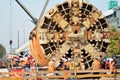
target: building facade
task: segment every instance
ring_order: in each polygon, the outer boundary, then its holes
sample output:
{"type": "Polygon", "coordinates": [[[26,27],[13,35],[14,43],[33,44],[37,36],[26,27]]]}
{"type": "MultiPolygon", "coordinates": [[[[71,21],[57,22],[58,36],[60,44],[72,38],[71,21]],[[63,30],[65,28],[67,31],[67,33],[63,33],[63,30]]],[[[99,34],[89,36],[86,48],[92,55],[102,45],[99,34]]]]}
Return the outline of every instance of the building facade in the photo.
{"type": "Polygon", "coordinates": [[[112,9],[105,12],[104,15],[106,19],[108,22],[109,23],[114,26],[115,26],[116,29],[120,29],[120,16],[119,18],[120,14],[120,6],[117,7],[112,9]]]}

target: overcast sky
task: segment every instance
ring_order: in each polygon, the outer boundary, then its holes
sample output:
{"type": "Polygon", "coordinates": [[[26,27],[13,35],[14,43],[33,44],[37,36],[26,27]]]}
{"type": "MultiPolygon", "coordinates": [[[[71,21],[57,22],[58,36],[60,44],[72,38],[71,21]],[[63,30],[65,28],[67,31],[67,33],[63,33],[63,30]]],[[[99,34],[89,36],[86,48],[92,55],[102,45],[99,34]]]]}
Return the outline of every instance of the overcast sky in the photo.
{"type": "MultiPolygon", "coordinates": [[[[11,0],[11,5],[10,3],[10,0],[2,0],[0,3],[0,29],[1,27],[0,32],[0,42],[6,49],[8,52],[10,49],[9,40],[12,39],[13,43],[12,48],[18,48],[18,31],[19,33],[19,46],[23,45],[24,43],[28,41],[30,31],[36,26],[31,22],[31,19],[22,9],[15,1],[16,0],[11,0]],[[10,15],[10,10],[11,10],[11,14],[10,15]],[[11,7],[10,9],[10,4],[11,6],[11,7]]],[[[34,17],[39,18],[41,11],[46,0],[19,0],[32,14],[34,17]]],[[[95,6],[100,10],[103,12],[105,12],[107,9],[108,0],[89,0],[89,2],[95,6]]],[[[64,1],[66,0],[50,0],[50,1],[47,7],[46,11],[47,11],[55,5],[64,1]]],[[[120,2],[119,0],[118,1],[120,2]]]]}

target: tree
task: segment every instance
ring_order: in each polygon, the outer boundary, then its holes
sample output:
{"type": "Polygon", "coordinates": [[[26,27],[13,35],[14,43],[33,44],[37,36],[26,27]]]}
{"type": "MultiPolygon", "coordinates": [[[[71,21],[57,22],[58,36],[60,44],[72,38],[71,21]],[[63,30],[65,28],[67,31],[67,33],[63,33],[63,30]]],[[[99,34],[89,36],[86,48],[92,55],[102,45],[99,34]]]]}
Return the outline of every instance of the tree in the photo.
{"type": "MultiPolygon", "coordinates": [[[[120,37],[118,36],[112,36],[110,39],[111,42],[109,46],[108,53],[108,57],[112,57],[112,56],[120,54],[120,37]]],[[[118,34],[118,32],[115,27],[111,25],[109,28],[110,28],[110,32],[112,33],[117,32],[118,34]]]]}
{"type": "Polygon", "coordinates": [[[1,45],[3,44],[0,44],[0,57],[1,59],[6,52],[5,48],[1,45]]]}
{"type": "Polygon", "coordinates": [[[108,52],[109,53],[108,56],[111,57],[120,53],[118,46],[118,45],[120,41],[120,39],[117,37],[113,37],[109,40],[111,40],[111,43],[109,47],[108,52]]]}
{"type": "Polygon", "coordinates": [[[110,25],[109,30],[110,28],[110,32],[116,32],[118,30],[112,25],[110,25]]]}

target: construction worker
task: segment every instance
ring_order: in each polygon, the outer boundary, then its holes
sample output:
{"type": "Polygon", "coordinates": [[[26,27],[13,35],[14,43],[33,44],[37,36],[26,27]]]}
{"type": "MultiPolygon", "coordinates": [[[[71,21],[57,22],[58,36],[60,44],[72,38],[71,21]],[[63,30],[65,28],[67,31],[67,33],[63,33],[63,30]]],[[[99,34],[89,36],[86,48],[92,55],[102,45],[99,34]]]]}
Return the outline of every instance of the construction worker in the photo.
{"type": "Polygon", "coordinates": [[[17,67],[17,64],[15,60],[13,60],[12,63],[13,67],[17,67]]]}
{"type": "Polygon", "coordinates": [[[53,60],[53,65],[55,71],[57,67],[57,62],[55,58],[51,59],[53,60]]]}
{"type": "Polygon", "coordinates": [[[64,70],[64,60],[62,59],[60,59],[60,64],[58,65],[57,70],[64,70]]]}
{"type": "Polygon", "coordinates": [[[100,68],[100,63],[98,59],[99,58],[95,58],[94,62],[93,63],[93,70],[99,70],[100,68]]]}
{"type": "Polygon", "coordinates": [[[105,64],[105,69],[110,69],[110,63],[111,65],[110,60],[107,60],[105,64]]]}
{"type": "Polygon", "coordinates": [[[49,60],[48,67],[48,71],[53,72],[54,70],[54,64],[53,60],[49,60]]]}
{"type": "Polygon", "coordinates": [[[35,70],[35,66],[34,68],[35,62],[35,60],[32,60],[30,64],[31,70],[31,72],[34,72],[35,70]]]}
{"type": "Polygon", "coordinates": [[[3,61],[1,63],[1,68],[6,68],[6,63],[7,62],[3,61]]]}
{"type": "Polygon", "coordinates": [[[64,70],[67,70],[67,59],[63,59],[64,61],[63,66],[64,70]]]}
{"type": "Polygon", "coordinates": [[[75,64],[73,60],[71,62],[71,70],[74,70],[75,68],[75,64]]]}
{"type": "Polygon", "coordinates": [[[30,72],[30,63],[28,57],[25,61],[25,68],[26,72],[30,72]]]}
{"type": "Polygon", "coordinates": [[[117,72],[116,71],[117,66],[116,65],[116,61],[112,60],[110,65],[110,69],[112,72],[113,73],[117,72]]]}
{"type": "Polygon", "coordinates": [[[70,59],[71,58],[68,58],[66,64],[66,70],[69,70],[71,66],[70,59]]]}
{"type": "MultiPolygon", "coordinates": [[[[98,58],[95,58],[94,62],[93,63],[93,70],[99,70],[100,68],[100,60],[99,62],[98,58]]],[[[92,74],[99,74],[99,72],[95,72],[92,74]]],[[[95,77],[94,79],[99,79],[99,77],[95,77]]]]}

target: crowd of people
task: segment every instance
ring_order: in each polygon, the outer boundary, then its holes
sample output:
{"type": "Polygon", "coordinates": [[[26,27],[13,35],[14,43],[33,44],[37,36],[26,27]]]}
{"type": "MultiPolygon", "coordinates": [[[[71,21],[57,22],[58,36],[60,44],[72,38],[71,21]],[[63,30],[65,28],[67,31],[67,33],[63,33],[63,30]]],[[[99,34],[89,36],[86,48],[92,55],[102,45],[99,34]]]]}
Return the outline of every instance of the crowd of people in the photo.
{"type": "Polygon", "coordinates": [[[29,60],[29,58],[25,59],[27,60],[23,60],[17,61],[13,59],[9,62],[11,63],[8,62],[8,64],[4,61],[1,62],[0,68],[6,68],[10,69],[10,71],[16,70],[19,69],[20,70],[21,68],[22,71],[31,72],[29,71],[34,71],[33,66],[34,68],[34,61],[29,60]]]}
{"type": "MultiPolygon", "coordinates": [[[[58,64],[55,58],[53,58],[49,60],[48,67],[48,71],[53,72],[51,71],[60,70],[74,70],[75,66],[75,65],[74,61],[70,58],[64,59],[65,58],[61,59],[60,58],[60,63],[58,64]]],[[[106,69],[115,70],[117,67],[117,63],[115,59],[116,58],[113,58],[109,60],[109,59],[106,60],[101,56],[97,57],[96,57],[93,62],[92,67],[93,70],[106,69]]],[[[23,67],[21,68],[25,69],[25,71],[29,71],[30,69],[30,67],[34,67],[34,61],[32,61],[28,59],[24,60],[23,62],[23,60],[19,61],[12,60],[11,63],[11,67],[23,67]]],[[[4,61],[2,61],[0,67],[2,68],[6,68],[7,66],[6,62],[4,61]]]]}
{"type": "MultiPolygon", "coordinates": [[[[103,58],[102,58],[101,54],[100,57],[96,57],[93,63],[92,69],[94,70],[98,70],[102,69],[106,70],[110,70],[112,72],[105,72],[108,74],[113,73],[111,74],[116,74],[117,64],[117,62],[115,58],[107,59],[107,60],[103,58]]],[[[99,80],[100,77],[94,77],[94,79],[98,79],[99,80]]],[[[99,74],[99,72],[95,72],[92,74],[99,74]]]]}
{"type": "MultiPolygon", "coordinates": [[[[116,73],[117,66],[117,62],[115,58],[110,58],[110,59],[105,57],[101,55],[98,57],[97,57],[93,60],[92,67],[91,69],[94,70],[102,70],[100,69],[106,70],[110,70],[112,74],[116,73]]],[[[61,60],[59,64],[59,66],[57,63],[55,59],[56,58],[54,58],[50,60],[48,66],[48,71],[52,72],[56,70],[62,70],[60,71],[67,70],[74,70],[75,69],[75,65],[74,60],[69,59],[71,58],[63,59],[65,58],[61,59],[61,60]]],[[[99,74],[99,72],[95,72],[92,74],[99,74]]],[[[95,77],[95,79],[99,79],[101,77],[95,77]]],[[[73,80],[74,79],[70,79],[68,80],[73,80]]],[[[68,75],[63,75],[66,76],[68,75]]],[[[67,80],[69,79],[65,79],[67,80]]]]}
{"type": "MultiPolygon", "coordinates": [[[[100,56],[95,58],[92,64],[92,68],[93,70],[97,70],[102,69],[111,70],[112,72],[116,70],[117,66],[117,62],[115,58],[107,59],[109,58],[105,59],[101,54],[100,56]]],[[[48,69],[50,72],[57,70],[74,70],[75,66],[75,65],[74,61],[69,58],[65,59],[64,58],[60,60],[59,66],[57,63],[54,57],[53,59],[49,60],[48,69]]]]}
{"type": "Polygon", "coordinates": [[[61,59],[60,58],[60,63],[58,64],[55,59],[54,57],[53,59],[49,60],[48,67],[48,71],[53,72],[51,71],[60,70],[74,70],[74,66],[75,68],[74,64],[75,65],[73,60],[69,59],[71,58],[63,59],[65,58],[61,59]]]}
{"type": "Polygon", "coordinates": [[[16,61],[14,60],[10,63],[12,64],[11,67],[13,67],[13,70],[16,66],[16,68],[19,67],[24,71],[28,72],[33,71],[34,63],[35,62],[28,59],[30,58],[27,58],[27,59],[19,61],[16,61]]]}
{"type": "Polygon", "coordinates": [[[102,58],[101,54],[100,57],[96,57],[93,63],[93,67],[92,65],[93,70],[97,70],[102,69],[111,70],[112,73],[115,73],[117,68],[117,62],[115,58],[108,59],[106,60],[103,58],[102,58]]]}
{"type": "MultiPolygon", "coordinates": [[[[48,71],[51,72],[57,71],[60,70],[60,71],[67,70],[74,70],[75,68],[75,63],[73,59],[69,58],[64,58],[60,59],[60,60],[59,64],[55,58],[53,58],[49,60],[48,65],[48,71]]],[[[93,62],[92,64],[92,68],[90,69],[97,70],[106,69],[107,70],[111,70],[112,73],[115,73],[116,72],[117,64],[116,59],[115,58],[109,59],[104,59],[103,56],[98,56],[100,57],[96,57],[93,62]]],[[[29,72],[34,71],[34,63],[36,62],[29,60],[27,57],[27,59],[23,61],[24,60],[19,61],[11,60],[11,68],[14,69],[16,67],[21,67],[22,71],[29,72]]],[[[6,62],[4,61],[2,61],[1,64],[1,68],[6,68],[7,66],[6,62]]],[[[93,73],[95,74],[99,74],[99,72],[95,72],[97,73],[93,73]]],[[[65,76],[69,74],[67,72],[67,74],[65,76]]]]}

